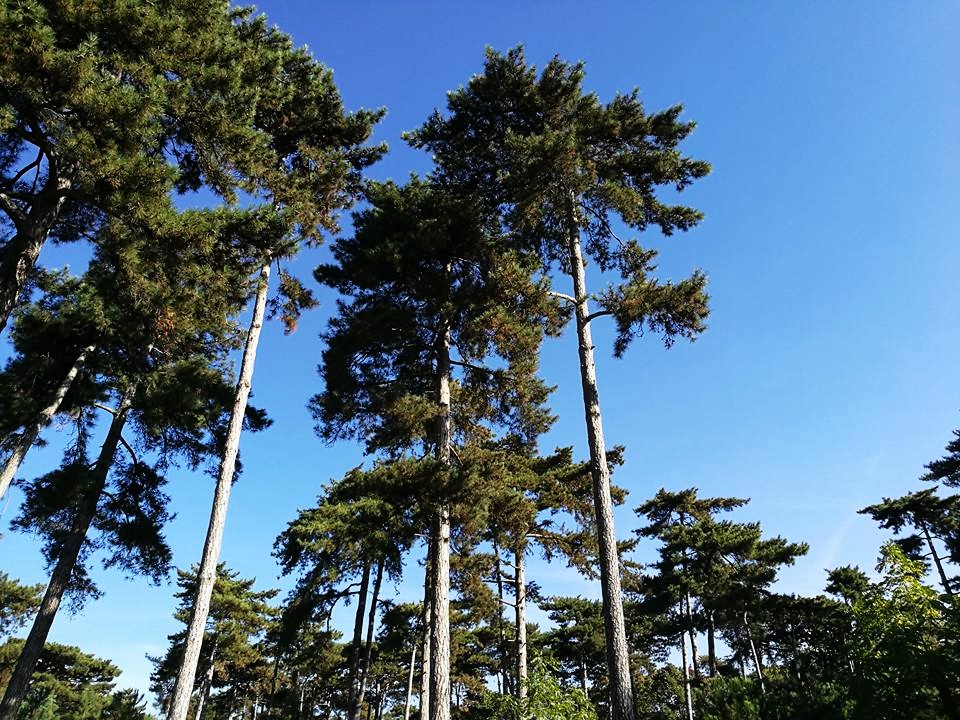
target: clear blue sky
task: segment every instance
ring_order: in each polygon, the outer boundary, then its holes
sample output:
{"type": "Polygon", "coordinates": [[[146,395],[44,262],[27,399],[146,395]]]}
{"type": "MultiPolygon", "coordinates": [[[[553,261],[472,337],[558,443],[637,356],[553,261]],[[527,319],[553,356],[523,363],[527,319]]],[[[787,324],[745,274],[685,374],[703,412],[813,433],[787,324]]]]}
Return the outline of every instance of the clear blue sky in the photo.
{"type": "MultiPolygon", "coordinates": [[[[924,463],[938,456],[960,419],[960,349],[957,222],[960,110],[960,5],[945,2],[659,3],[645,2],[317,3],[306,0],[274,0],[259,4],[271,19],[333,69],[347,107],[387,107],[378,137],[390,143],[392,153],[371,174],[403,180],[411,170],[428,170],[428,158],[403,146],[399,133],[417,126],[456,87],[480,69],[485,44],[503,50],[524,42],[530,59],[541,65],[554,55],[586,62],[587,86],[603,99],[637,86],[649,110],[681,102],[699,127],[685,147],[689,154],[712,162],[715,171],[688,191],[685,200],[707,214],[702,227],[668,240],[648,239],[662,249],[663,277],[679,278],[696,266],[709,272],[712,309],[708,332],[697,342],[666,350],[652,337],[637,342],[622,361],[611,358],[609,329],[596,327],[602,405],[609,444],[626,444],[628,461],[615,477],[631,494],[617,518],[621,536],[637,525],[629,510],[660,488],[699,487],[704,495],[739,495],[753,500],[737,517],[762,522],[765,532],[811,543],[810,554],[782,576],[781,590],[816,594],[824,584],[824,568],[846,563],[871,567],[883,536],[855,510],[882,497],[913,490],[924,463]]],[[[245,475],[234,488],[222,559],[263,586],[277,585],[271,543],[300,507],[310,506],[322,483],[362,461],[358,449],[348,444],[327,448],[314,438],[304,402],[317,388],[318,339],[333,298],[322,293],[323,305],[289,338],[273,326],[265,333],[254,382],[255,403],[268,409],[276,424],[264,434],[241,441],[245,475]]],[[[154,588],[97,570],[105,596],[74,618],[58,617],[51,638],[111,658],[126,670],[122,682],[145,689],[149,670],[143,653],[162,653],[173,624],[173,586],[154,588]]],[[[543,363],[546,378],[559,386],[551,402],[561,418],[543,445],[574,444],[579,457],[586,453],[575,349],[568,336],[547,345],[543,363]]],[[[170,487],[177,518],[168,530],[178,566],[198,561],[213,489],[209,477],[177,472],[170,487]]],[[[46,579],[33,541],[7,533],[0,543],[0,568],[33,583],[46,579]]],[[[550,593],[597,594],[594,587],[567,572],[537,564],[529,574],[550,593]]],[[[59,460],[53,450],[34,452],[24,474],[40,472],[59,460]]],[[[420,572],[416,566],[400,592],[415,599],[420,572]]],[[[323,252],[305,255],[296,267],[307,277],[323,252]]],[[[60,251],[44,255],[47,264],[62,264],[60,251]]]]}

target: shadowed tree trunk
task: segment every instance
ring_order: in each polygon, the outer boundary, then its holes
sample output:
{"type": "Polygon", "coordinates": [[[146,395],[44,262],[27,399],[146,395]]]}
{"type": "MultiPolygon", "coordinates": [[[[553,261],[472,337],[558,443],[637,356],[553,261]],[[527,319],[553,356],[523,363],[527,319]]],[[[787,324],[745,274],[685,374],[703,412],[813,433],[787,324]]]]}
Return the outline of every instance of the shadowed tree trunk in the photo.
{"type": "Polygon", "coordinates": [[[214,635],[209,662],[204,677],[202,691],[198,700],[195,716],[195,720],[201,720],[204,707],[208,703],[214,677],[214,665],[216,657],[217,645],[217,639],[214,635]]]}
{"type": "Polygon", "coordinates": [[[938,572],[942,586],[946,594],[952,597],[954,594],[942,564],[942,560],[936,550],[928,527],[926,523],[921,523],[921,527],[933,560],[938,572]]]}
{"type": "Polygon", "coordinates": [[[99,500],[106,485],[134,393],[132,389],[123,395],[114,413],[108,432],[97,461],[93,469],[85,480],[89,483],[78,506],[68,534],[59,551],[59,555],[36,617],[9,681],[0,706],[0,720],[16,720],[23,699],[65,592],[68,587],[88,531],[95,516],[99,500]]]}
{"type": "Polygon", "coordinates": [[[352,654],[348,682],[350,703],[349,716],[351,720],[357,720],[360,714],[359,687],[358,679],[361,671],[363,624],[370,579],[371,562],[365,561],[358,593],[352,642],[352,654]]]}
{"type": "Polygon", "coordinates": [[[234,477],[240,437],[250,391],[257,349],[265,314],[270,272],[270,260],[266,259],[261,268],[251,321],[248,331],[223,452],[217,478],[214,498],[200,567],[197,579],[197,592],[185,642],[184,656],[174,688],[174,701],[167,720],[186,720],[197,668],[201,644],[208,615],[221,549],[230,491],[234,477]]]}
{"type": "Polygon", "coordinates": [[[364,653],[360,674],[360,679],[357,704],[358,712],[364,701],[372,656],[372,648],[374,631],[376,620],[377,605],[384,571],[384,561],[381,560],[378,565],[371,596],[364,653]]]}
{"type": "Polygon", "coordinates": [[[75,379],[86,360],[87,356],[95,350],[94,346],[90,345],[82,350],[65,376],[52,395],[47,405],[40,410],[34,424],[24,430],[12,445],[10,453],[0,472],[0,499],[5,495],[20,466],[24,457],[36,441],[41,431],[57,411],[75,379]]]}
{"type": "Polygon", "coordinates": [[[417,644],[414,640],[408,677],[407,688],[404,710],[404,720],[410,720],[413,689],[416,661],[417,644]]]}
{"type": "Polygon", "coordinates": [[[433,557],[433,543],[428,539],[427,555],[425,565],[424,588],[423,621],[423,661],[421,671],[420,698],[420,706],[419,710],[420,720],[429,720],[430,704],[431,650],[433,630],[431,600],[433,592],[432,587],[433,557]]]}

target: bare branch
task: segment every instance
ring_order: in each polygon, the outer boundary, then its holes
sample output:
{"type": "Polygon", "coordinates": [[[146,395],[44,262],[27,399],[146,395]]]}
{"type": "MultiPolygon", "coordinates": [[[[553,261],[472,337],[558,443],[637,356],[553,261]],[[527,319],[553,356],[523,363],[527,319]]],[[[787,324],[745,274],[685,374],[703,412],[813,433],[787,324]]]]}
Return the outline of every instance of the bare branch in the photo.
{"type": "Polygon", "coordinates": [[[127,440],[121,434],[119,439],[121,444],[123,445],[130,455],[135,465],[139,465],[141,464],[135,452],[127,440]]]}
{"type": "Polygon", "coordinates": [[[93,406],[97,408],[107,412],[116,417],[117,413],[115,409],[100,403],[94,402],[93,406]]]}
{"type": "Polygon", "coordinates": [[[575,298],[569,295],[560,292],[554,291],[547,291],[547,295],[561,299],[575,305],[578,303],[575,298]]]}
{"type": "Polygon", "coordinates": [[[589,323],[594,319],[599,317],[612,315],[614,313],[609,310],[599,310],[595,312],[588,315],[584,322],[589,323]]]}
{"type": "Polygon", "coordinates": [[[20,209],[9,195],[5,193],[0,193],[0,209],[8,215],[16,227],[19,232],[22,226],[26,221],[27,217],[25,213],[20,209]]]}

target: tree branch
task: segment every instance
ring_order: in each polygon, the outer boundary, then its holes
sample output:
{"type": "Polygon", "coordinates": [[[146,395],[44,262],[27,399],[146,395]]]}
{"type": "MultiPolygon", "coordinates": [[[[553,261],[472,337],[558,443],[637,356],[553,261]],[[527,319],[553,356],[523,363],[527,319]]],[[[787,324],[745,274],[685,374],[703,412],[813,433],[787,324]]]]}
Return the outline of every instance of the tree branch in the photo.
{"type": "Polygon", "coordinates": [[[116,416],[117,412],[115,409],[100,403],[94,402],[93,406],[109,413],[112,415],[116,416]]]}
{"type": "Polygon", "coordinates": [[[585,320],[585,324],[590,322],[596,318],[604,316],[608,316],[614,313],[610,310],[603,309],[605,310],[599,310],[595,312],[588,315],[585,320]]]}
{"type": "Polygon", "coordinates": [[[19,232],[22,226],[25,222],[27,217],[25,213],[16,205],[7,193],[0,193],[0,209],[8,215],[19,232]]]}
{"type": "Polygon", "coordinates": [[[119,439],[121,443],[130,455],[135,465],[139,465],[141,464],[135,452],[127,440],[121,434],[119,439]]]}
{"type": "Polygon", "coordinates": [[[569,295],[560,292],[554,291],[547,291],[547,295],[561,299],[575,305],[578,303],[575,298],[569,295]]]}

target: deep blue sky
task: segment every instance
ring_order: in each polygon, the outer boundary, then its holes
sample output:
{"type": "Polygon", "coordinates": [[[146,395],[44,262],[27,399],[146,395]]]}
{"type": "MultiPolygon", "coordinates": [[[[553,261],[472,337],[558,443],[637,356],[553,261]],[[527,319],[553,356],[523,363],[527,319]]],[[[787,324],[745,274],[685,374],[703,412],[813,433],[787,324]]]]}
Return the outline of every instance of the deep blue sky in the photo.
{"type": "MultiPolygon", "coordinates": [[[[701,227],[670,239],[645,238],[662,250],[662,276],[678,278],[699,266],[710,275],[712,314],[704,337],[666,351],[653,336],[637,342],[622,361],[611,358],[609,328],[595,327],[607,444],[626,444],[628,461],[615,477],[631,494],[618,516],[618,531],[625,537],[637,523],[629,510],[659,489],[698,486],[703,494],[751,497],[739,519],[761,521],[766,532],[811,543],[810,554],[782,575],[781,590],[815,594],[824,584],[824,568],[855,563],[871,567],[883,536],[855,510],[881,497],[913,490],[924,463],[938,456],[960,418],[957,237],[960,7],[954,3],[640,3],[636,2],[340,3],[276,0],[259,4],[268,17],[332,68],[348,108],[385,106],[389,112],[376,133],[392,150],[371,175],[399,179],[429,168],[429,158],[405,147],[399,133],[417,126],[457,86],[481,69],[484,45],[503,50],[523,42],[530,60],[541,65],[554,55],[586,62],[586,85],[604,100],[637,86],[651,111],[682,101],[698,128],[684,149],[713,164],[714,172],[684,195],[707,216],[701,227]]],[[[299,507],[310,506],[322,483],[362,461],[358,449],[346,443],[329,449],[314,438],[304,403],[318,388],[319,339],[333,297],[322,293],[323,304],[288,338],[275,326],[265,332],[254,383],[255,402],[269,410],[276,423],[267,433],[241,441],[245,474],[234,490],[222,559],[264,587],[278,583],[270,545],[299,507]]],[[[98,570],[105,596],[75,618],[58,617],[51,637],[111,658],[127,671],[122,681],[145,689],[149,667],[143,653],[161,653],[174,626],[172,586],[153,588],[98,570]]],[[[576,356],[568,335],[544,348],[543,374],[558,387],[551,404],[561,418],[543,445],[573,444],[581,458],[586,452],[576,356]]],[[[170,487],[178,517],[168,530],[178,566],[198,561],[213,489],[209,477],[178,472],[170,487]]],[[[45,580],[37,548],[29,539],[7,533],[0,543],[0,568],[33,583],[45,580]]],[[[529,573],[547,592],[596,595],[594,586],[561,569],[536,564],[529,573]]],[[[57,462],[56,452],[35,451],[23,474],[39,472],[57,462]]],[[[417,598],[420,569],[400,588],[405,597],[417,598]]],[[[306,277],[323,252],[304,256],[296,266],[306,277]]],[[[60,264],[63,255],[46,253],[47,264],[60,264]]]]}

